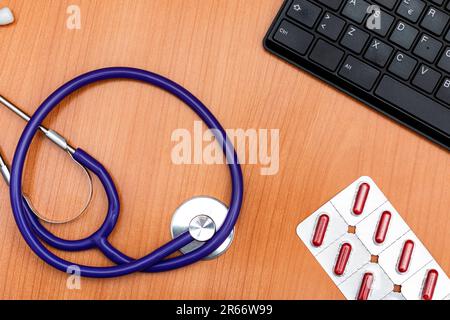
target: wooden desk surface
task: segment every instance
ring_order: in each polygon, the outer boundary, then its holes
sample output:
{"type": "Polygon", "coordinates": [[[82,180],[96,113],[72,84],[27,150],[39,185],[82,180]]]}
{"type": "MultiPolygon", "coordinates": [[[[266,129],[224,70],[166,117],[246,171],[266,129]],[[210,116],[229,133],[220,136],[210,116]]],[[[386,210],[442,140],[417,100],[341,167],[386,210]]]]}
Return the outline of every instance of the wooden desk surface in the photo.
{"type": "MultiPolygon", "coordinates": [[[[2,181],[0,188],[0,298],[125,299],[129,298],[260,299],[340,299],[344,298],[294,233],[297,224],[360,175],[369,175],[375,180],[449,275],[450,271],[450,158],[448,152],[312,77],[265,52],[261,41],[283,0],[169,0],[62,0],[0,1],[0,6],[10,5],[18,21],[12,26],[0,28],[0,92],[31,113],[58,86],[84,72],[106,66],[131,66],[151,70],[166,76],[188,88],[210,108],[226,128],[280,128],[280,172],[273,176],[261,176],[258,164],[243,166],[246,187],[245,200],[234,243],[227,254],[216,260],[199,263],[184,269],[164,274],[138,274],[111,280],[82,279],[82,290],[66,290],[67,275],[52,269],[34,255],[19,234],[10,209],[8,189],[2,181]],[[81,7],[82,30],[68,30],[66,9],[72,3],[81,7]]],[[[195,115],[176,99],[154,88],[127,81],[114,81],[93,86],[72,96],[45,123],[68,137],[72,143],[85,149],[106,165],[118,185],[123,208],[119,224],[110,240],[131,256],[140,257],[170,239],[169,226],[172,214],[180,203],[195,195],[211,195],[228,203],[230,184],[226,165],[178,166],[171,163],[171,132],[178,127],[192,130],[195,115]]],[[[59,217],[81,204],[86,191],[82,175],[66,156],[42,138],[37,138],[29,155],[24,187],[41,211],[55,213],[59,217]]],[[[96,180],[94,204],[85,217],[70,225],[49,228],[59,235],[71,239],[90,234],[102,222],[107,200],[96,180]]],[[[1,151],[11,160],[24,123],[10,112],[0,108],[1,151]]],[[[105,266],[111,264],[97,251],[60,254],[79,263],[105,266]]]]}

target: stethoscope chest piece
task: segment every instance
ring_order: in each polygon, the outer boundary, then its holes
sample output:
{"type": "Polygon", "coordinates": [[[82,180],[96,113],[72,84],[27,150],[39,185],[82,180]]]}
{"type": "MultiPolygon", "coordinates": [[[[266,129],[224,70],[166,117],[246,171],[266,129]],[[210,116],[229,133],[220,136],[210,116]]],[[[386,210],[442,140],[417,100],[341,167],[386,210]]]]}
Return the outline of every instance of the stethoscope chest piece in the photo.
{"type": "MultiPolygon", "coordinates": [[[[175,210],[171,224],[171,234],[174,239],[187,231],[196,240],[181,248],[180,251],[184,254],[191,252],[203,246],[206,241],[210,240],[222,225],[228,213],[228,207],[220,201],[211,197],[203,196],[199,196],[188,200],[175,210]]],[[[234,234],[234,228],[224,242],[213,252],[203,259],[208,260],[218,257],[223,254],[230,246],[233,240],[234,234]]]]}

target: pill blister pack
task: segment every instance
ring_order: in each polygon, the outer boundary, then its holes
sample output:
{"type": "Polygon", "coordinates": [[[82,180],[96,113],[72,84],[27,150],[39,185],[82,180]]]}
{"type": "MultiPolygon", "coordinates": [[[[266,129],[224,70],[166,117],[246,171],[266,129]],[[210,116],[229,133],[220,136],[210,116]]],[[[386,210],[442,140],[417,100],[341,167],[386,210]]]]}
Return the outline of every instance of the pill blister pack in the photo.
{"type": "Polygon", "coordinates": [[[352,300],[450,300],[450,280],[426,248],[406,223],[370,177],[363,176],[357,180],[320,208],[300,224],[297,228],[298,235],[347,299],[352,300]]]}

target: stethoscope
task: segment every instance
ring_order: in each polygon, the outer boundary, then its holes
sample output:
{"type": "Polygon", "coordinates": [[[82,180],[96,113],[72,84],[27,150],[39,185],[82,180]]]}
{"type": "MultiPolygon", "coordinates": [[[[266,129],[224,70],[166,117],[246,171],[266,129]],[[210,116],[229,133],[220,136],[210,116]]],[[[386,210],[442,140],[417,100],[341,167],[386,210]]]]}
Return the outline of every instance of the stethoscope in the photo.
{"type": "Polygon", "coordinates": [[[82,75],[65,84],[48,97],[31,117],[4,98],[0,97],[0,102],[29,122],[21,135],[16,149],[10,172],[4,160],[0,158],[0,166],[3,177],[10,186],[10,197],[13,214],[19,230],[29,247],[44,261],[55,268],[64,272],[72,271],[76,265],[81,276],[99,278],[117,277],[136,272],[160,272],[180,268],[221,253],[229,246],[240,211],[243,197],[243,182],[242,173],[236,152],[221,125],[209,110],[200,101],[184,88],[172,81],[155,73],[133,68],[117,67],[96,70],[82,75]],[[176,96],[189,106],[201,118],[214,134],[217,142],[221,145],[229,168],[232,184],[232,190],[229,208],[215,200],[207,197],[196,197],[180,206],[174,216],[172,223],[172,233],[173,239],[148,255],[136,260],[126,255],[111,244],[108,239],[118,221],[120,208],[119,196],[111,176],[101,164],[82,149],[72,147],[65,138],[53,130],[45,128],[42,123],[51,111],[56,108],[61,101],[74,92],[95,82],[111,79],[128,79],[140,81],[156,86],[176,96]],[[75,218],[85,212],[92,196],[92,182],[90,173],[95,174],[103,185],[108,199],[108,207],[106,217],[100,228],[87,238],[76,240],[65,240],[54,235],[42,225],[41,220],[53,223],[68,222],[46,219],[34,209],[29,199],[22,193],[22,182],[25,160],[33,138],[38,130],[71,156],[73,160],[85,170],[91,185],[89,198],[85,207],[75,218]],[[97,267],[81,265],[62,259],[47,249],[43,242],[57,249],[67,251],[82,251],[97,248],[117,266],[97,267]],[[180,250],[184,254],[174,257],[166,258],[180,250]]]}

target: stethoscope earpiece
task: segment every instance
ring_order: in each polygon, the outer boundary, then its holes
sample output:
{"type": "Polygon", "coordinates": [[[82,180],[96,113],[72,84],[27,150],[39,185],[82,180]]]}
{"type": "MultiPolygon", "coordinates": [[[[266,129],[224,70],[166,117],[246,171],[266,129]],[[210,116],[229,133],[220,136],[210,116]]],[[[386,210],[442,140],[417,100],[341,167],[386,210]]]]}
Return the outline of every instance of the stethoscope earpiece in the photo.
{"type": "Polygon", "coordinates": [[[0,9],[0,26],[12,24],[14,21],[14,16],[12,12],[8,7],[3,7],[5,8],[0,9]]]}

